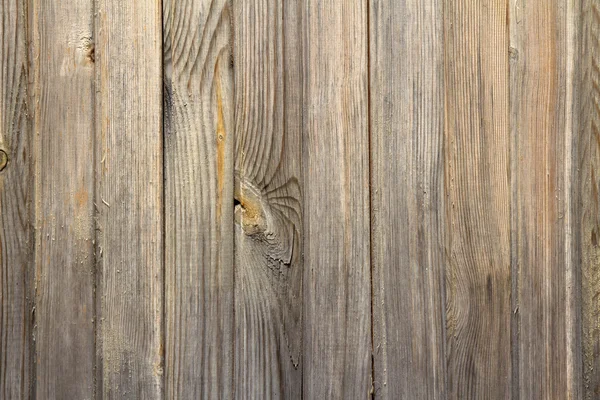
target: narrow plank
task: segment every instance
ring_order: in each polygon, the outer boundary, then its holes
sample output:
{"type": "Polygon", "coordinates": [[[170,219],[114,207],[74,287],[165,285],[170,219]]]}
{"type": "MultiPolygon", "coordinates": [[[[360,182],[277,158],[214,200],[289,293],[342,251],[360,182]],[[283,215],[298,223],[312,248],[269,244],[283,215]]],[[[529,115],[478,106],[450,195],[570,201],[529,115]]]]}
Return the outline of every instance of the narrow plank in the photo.
{"type": "Polygon", "coordinates": [[[447,377],[448,397],[456,399],[470,398],[505,399],[511,396],[511,330],[510,185],[510,145],[508,45],[507,2],[498,0],[486,4],[464,0],[445,2],[445,61],[446,113],[445,134],[446,242],[447,260],[446,281],[447,377]]]}
{"type": "Polygon", "coordinates": [[[574,125],[573,114],[574,101],[576,32],[579,26],[576,0],[553,0],[545,2],[514,1],[510,5],[510,51],[512,55],[510,73],[511,109],[511,134],[513,138],[512,175],[514,196],[512,204],[514,237],[514,273],[517,277],[515,297],[517,302],[515,323],[517,327],[514,382],[516,389],[513,393],[521,398],[580,398],[582,385],[578,338],[577,311],[578,285],[576,279],[571,225],[573,210],[572,194],[574,125]]]}
{"type": "Polygon", "coordinates": [[[0,399],[24,399],[32,397],[31,382],[33,368],[32,319],[32,286],[33,276],[30,272],[33,265],[33,221],[32,208],[34,199],[31,121],[29,114],[32,110],[27,104],[29,75],[27,40],[28,33],[26,0],[5,0],[0,7],[0,214],[0,399]]]}
{"type": "Polygon", "coordinates": [[[235,156],[235,261],[235,397],[240,399],[251,398],[263,399],[274,398],[300,399],[302,394],[302,277],[303,273],[302,182],[302,99],[301,9],[299,1],[284,2],[271,0],[252,2],[234,2],[235,122],[236,143],[235,156]]]}
{"type": "Polygon", "coordinates": [[[36,185],[36,358],[36,398],[63,398],[92,399],[94,391],[95,337],[94,328],[94,242],[95,236],[94,213],[94,58],[92,1],[33,1],[33,14],[36,116],[34,126],[35,135],[36,185]]]}
{"type": "Polygon", "coordinates": [[[313,399],[336,398],[367,398],[372,390],[371,373],[371,326],[369,182],[367,7],[367,1],[327,0],[309,0],[303,8],[304,51],[304,163],[304,207],[305,257],[304,286],[303,391],[306,398],[313,399]]]}
{"type": "Polygon", "coordinates": [[[578,92],[580,101],[578,117],[580,122],[579,129],[578,166],[580,171],[578,176],[580,209],[578,239],[581,243],[582,299],[582,318],[583,398],[589,400],[600,397],[600,247],[598,239],[600,232],[600,209],[599,205],[600,171],[600,3],[592,0],[586,0],[582,2],[581,16],[582,20],[580,63],[581,68],[578,92]]]}
{"type": "Polygon", "coordinates": [[[96,52],[98,94],[96,98],[96,195],[98,210],[97,279],[98,335],[98,396],[104,398],[132,398],[157,399],[162,397],[163,385],[163,151],[162,124],[162,22],[160,1],[142,1],[98,0],[95,25],[97,41],[96,52]]]}
{"type": "Polygon", "coordinates": [[[419,399],[438,399],[446,397],[445,391],[444,320],[445,301],[443,289],[444,277],[444,205],[443,146],[444,92],[443,1],[423,2],[416,0],[375,0],[370,3],[370,62],[372,242],[373,250],[373,319],[374,394],[376,398],[419,399]]]}
{"type": "Polygon", "coordinates": [[[230,1],[168,0],[163,2],[163,19],[165,170],[165,273],[166,397],[173,399],[202,398],[231,399],[233,395],[233,159],[233,72],[230,64],[232,35],[230,1]]]}

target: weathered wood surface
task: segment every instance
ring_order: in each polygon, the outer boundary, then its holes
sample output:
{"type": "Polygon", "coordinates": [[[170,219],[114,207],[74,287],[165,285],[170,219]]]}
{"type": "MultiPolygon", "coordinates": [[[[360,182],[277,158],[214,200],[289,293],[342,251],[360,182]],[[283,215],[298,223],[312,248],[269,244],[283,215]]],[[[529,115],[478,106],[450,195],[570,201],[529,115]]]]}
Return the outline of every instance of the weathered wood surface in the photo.
{"type": "Polygon", "coordinates": [[[231,61],[232,9],[229,1],[185,1],[172,0],[163,2],[164,110],[165,162],[165,256],[166,398],[205,398],[224,399],[233,397],[233,150],[233,73],[231,61]]]}
{"type": "Polygon", "coordinates": [[[163,272],[163,148],[162,125],[162,27],[160,1],[143,1],[97,0],[96,5],[96,67],[97,71],[96,122],[96,166],[97,242],[97,303],[98,331],[97,396],[104,398],[132,398],[155,399],[163,398],[163,272]]]}
{"type": "Polygon", "coordinates": [[[2,1],[0,16],[0,226],[0,398],[11,399],[26,399],[32,397],[33,375],[33,347],[32,282],[34,221],[32,213],[33,195],[33,174],[32,143],[30,110],[32,106],[28,100],[28,86],[30,75],[27,44],[28,30],[26,1],[20,0],[2,1]]]}
{"type": "Polygon", "coordinates": [[[305,397],[312,399],[335,398],[366,398],[372,390],[370,281],[369,202],[368,69],[367,1],[337,0],[325,1],[311,0],[303,8],[304,52],[303,62],[304,78],[304,168],[304,230],[305,244],[303,346],[303,392],[305,397]]]}
{"type": "Polygon", "coordinates": [[[376,398],[445,399],[445,302],[443,289],[444,269],[444,218],[443,133],[444,125],[443,2],[377,0],[371,2],[370,21],[371,169],[373,271],[373,345],[374,377],[373,388],[376,398]]]}
{"type": "Polygon", "coordinates": [[[67,398],[92,399],[94,391],[95,344],[94,317],[94,244],[95,236],[94,213],[94,77],[93,9],[90,1],[33,1],[32,41],[35,108],[34,122],[36,195],[35,199],[36,231],[35,298],[36,398],[67,398]]]}
{"type": "Polygon", "coordinates": [[[445,15],[445,82],[446,100],[444,176],[445,196],[445,259],[447,391],[450,399],[505,399],[511,395],[511,324],[510,189],[510,143],[508,46],[507,1],[495,1],[482,3],[465,0],[446,2],[445,15]]]}
{"type": "Polygon", "coordinates": [[[235,364],[234,377],[235,397],[239,399],[253,398],[300,399],[302,394],[302,296],[303,268],[302,250],[303,242],[302,170],[302,95],[301,10],[297,1],[284,2],[268,0],[252,2],[234,2],[233,69],[235,73],[235,218],[235,364]]]}
{"type": "Polygon", "coordinates": [[[69,1],[5,0],[0,8],[0,398],[58,398],[231,399],[235,398],[528,399],[592,399],[600,396],[600,255],[599,247],[600,79],[600,7],[596,0],[507,1],[325,0],[294,1],[260,0],[69,1]]]}

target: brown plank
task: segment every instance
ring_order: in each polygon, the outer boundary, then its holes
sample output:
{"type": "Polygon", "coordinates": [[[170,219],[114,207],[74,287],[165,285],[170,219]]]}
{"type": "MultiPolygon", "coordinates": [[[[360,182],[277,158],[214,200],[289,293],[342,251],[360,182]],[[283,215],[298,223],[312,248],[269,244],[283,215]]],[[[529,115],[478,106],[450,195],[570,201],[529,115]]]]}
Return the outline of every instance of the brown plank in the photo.
{"type": "Polygon", "coordinates": [[[514,397],[524,398],[579,398],[581,394],[581,366],[579,355],[577,306],[578,290],[572,238],[573,203],[572,199],[574,122],[573,115],[574,101],[576,32],[579,28],[577,2],[564,0],[553,0],[545,2],[510,1],[510,48],[511,134],[513,138],[512,175],[514,196],[512,204],[514,237],[514,273],[517,277],[514,295],[517,303],[515,312],[516,336],[514,397]]]}
{"type": "Polygon", "coordinates": [[[235,131],[236,135],[235,164],[235,261],[235,397],[240,399],[251,398],[263,399],[274,398],[300,399],[302,394],[302,282],[303,268],[302,247],[303,243],[302,174],[302,94],[301,14],[300,2],[264,0],[255,2],[234,2],[235,131]]]}
{"type": "Polygon", "coordinates": [[[510,185],[509,177],[510,159],[509,94],[507,1],[497,1],[483,3],[461,0],[446,2],[445,15],[446,122],[445,127],[446,248],[447,256],[446,284],[447,384],[449,398],[460,399],[468,398],[505,399],[511,395],[511,330],[510,185]]]}
{"type": "Polygon", "coordinates": [[[424,2],[417,0],[377,0],[370,3],[371,178],[373,269],[373,321],[374,393],[376,398],[413,399],[445,399],[444,312],[445,302],[443,289],[444,259],[443,247],[444,223],[443,129],[444,125],[443,12],[442,1],[424,2]]]}
{"type": "Polygon", "coordinates": [[[371,343],[369,209],[369,179],[367,9],[367,1],[328,0],[310,0],[303,7],[304,54],[303,63],[305,80],[304,85],[304,199],[305,265],[303,287],[304,296],[303,379],[304,398],[312,399],[337,398],[366,398],[371,393],[371,343]]]}
{"type": "Polygon", "coordinates": [[[34,126],[36,146],[36,280],[36,397],[41,399],[52,398],[69,398],[92,399],[94,391],[95,335],[94,330],[94,241],[95,237],[94,214],[94,57],[92,4],[88,1],[35,1],[33,5],[33,16],[35,75],[35,99],[36,109],[34,126]]]}
{"type": "Polygon", "coordinates": [[[163,20],[165,167],[165,297],[166,349],[165,360],[166,398],[199,398],[230,399],[233,395],[233,130],[233,72],[230,64],[232,35],[230,1],[168,0],[163,2],[163,20]]]}
{"type": "Polygon", "coordinates": [[[34,199],[32,158],[33,146],[30,114],[33,110],[27,103],[29,78],[27,40],[28,35],[26,2],[21,0],[4,1],[0,7],[0,214],[0,399],[26,399],[32,396],[31,383],[33,361],[32,330],[33,326],[32,309],[32,285],[33,275],[30,271],[33,265],[33,222],[32,209],[34,199]]]}
{"type": "Polygon", "coordinates": [[[98,395],[103,398],[132,398],[157,399],[162,397],[163,386],[163,178],[162,97],[162,27],[160,2],[135,0],[126,2],[118,0],[97,0],[96,33],[97,96],[96,101],[96,195],[98,210],[98,241],[97,245],[98,273],[97,303],[99,320],[97,340],[99,348],[98,395]]]}
{"type": "Polygon", "coordinates": [[[579,200],[581,205],[579,219],[575,220],[579,227],[574,233],[581,246],[582,324],[583,398],[587,400],[598,398],[600,394],[600,247],[598,239],[600,232],[600,210],[599,206],[600,168],[600,2],[589,0],[584,0],[582,4],[581,15],[582,20],[580,64],[579,86],[577,90],[579,101],[579,113],[574,114],[579,120],[578,164],[579,172],[576,183],[579,189],[579,200]]]}

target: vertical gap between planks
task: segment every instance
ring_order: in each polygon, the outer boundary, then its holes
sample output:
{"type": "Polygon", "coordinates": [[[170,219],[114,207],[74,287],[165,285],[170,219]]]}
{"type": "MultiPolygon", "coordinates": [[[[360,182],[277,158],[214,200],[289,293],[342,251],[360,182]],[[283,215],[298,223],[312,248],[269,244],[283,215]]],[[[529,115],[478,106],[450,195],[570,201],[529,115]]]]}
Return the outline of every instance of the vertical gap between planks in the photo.
{"type": "Polygon", "coordinates": [[[101,276],[99,265],[102,256],[98,233],[101,228],[98,222],[99,217],[98,200],[98,177],[102,169],[101,165],[103,160],[99,160],[97,153],[100,148],[98,141],[98,132],[97,125],[99,122],[99,109],[98,105],[102,103],[98,100],[100,89],[99,85],[100,79],[99,78],[100,72],[97,66],[100,57],[98,43],[98,27],[97,18],[99,18],[98,0],[92,0],[93,12],[93,31],[94,53],[94,87],[95,93],[93,101],[93,108],[94,112],[93,119],[94,167],[93,192],[94,215],[93,219],[94,229],[94,267],[93,271],[94,275],[93,299],[94,315],[94,380],[94,391],[93,389],[94,399],[102,399],[102,380],[103,372],[101,355],[102,351],[100,337],[100,320],[102,315],[100,311],[101,303],[98,298],[99,293],[101,293],[101,276]]]}

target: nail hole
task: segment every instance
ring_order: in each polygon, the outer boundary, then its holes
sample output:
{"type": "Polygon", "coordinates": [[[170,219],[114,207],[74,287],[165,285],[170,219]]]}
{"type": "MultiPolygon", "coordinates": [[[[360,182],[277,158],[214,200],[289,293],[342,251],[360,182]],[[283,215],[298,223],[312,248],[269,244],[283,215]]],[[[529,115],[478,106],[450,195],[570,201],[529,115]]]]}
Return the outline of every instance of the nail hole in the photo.
{"type": "Polygon", "coordinates": [[[3,150],[0,150],[0,171],[3,171],[7,165],[8,163],[8,157],[7,153],[3,150]]]}

